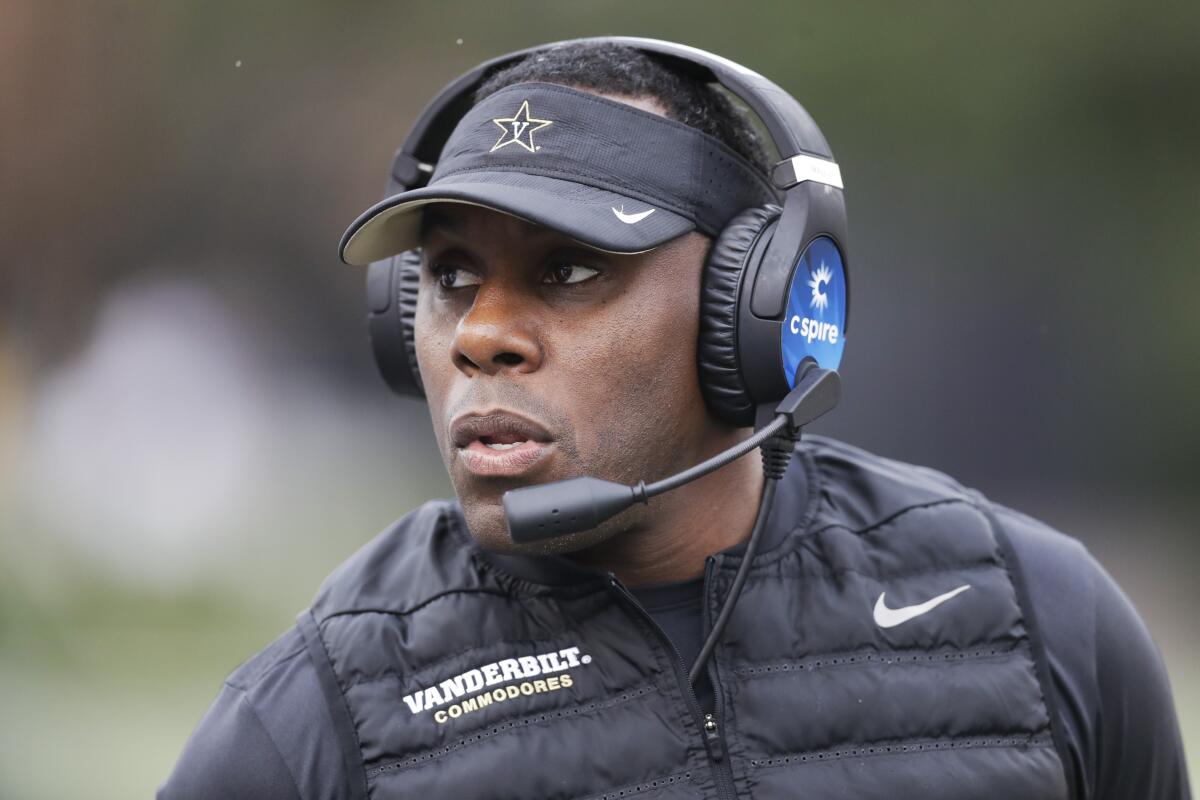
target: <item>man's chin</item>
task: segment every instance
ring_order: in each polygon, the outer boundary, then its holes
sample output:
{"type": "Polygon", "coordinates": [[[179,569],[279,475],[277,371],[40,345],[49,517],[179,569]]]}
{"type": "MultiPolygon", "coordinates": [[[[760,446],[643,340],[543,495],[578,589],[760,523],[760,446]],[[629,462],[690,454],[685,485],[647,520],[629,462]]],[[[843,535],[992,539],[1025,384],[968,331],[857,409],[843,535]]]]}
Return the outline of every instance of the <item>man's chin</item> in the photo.
{"type": "Polygon", "coordinates": [[[492,552],[509,554],[538,555],[564,554],[587,549],[617,534],[621,527],[613,525],[605,525],[592,530],[530,543],[517,543],[512,540],[508,531],[502,504],[498,502],[464,502],[462,504],[465,518],[471,535],[480,547],[492,552]]]}

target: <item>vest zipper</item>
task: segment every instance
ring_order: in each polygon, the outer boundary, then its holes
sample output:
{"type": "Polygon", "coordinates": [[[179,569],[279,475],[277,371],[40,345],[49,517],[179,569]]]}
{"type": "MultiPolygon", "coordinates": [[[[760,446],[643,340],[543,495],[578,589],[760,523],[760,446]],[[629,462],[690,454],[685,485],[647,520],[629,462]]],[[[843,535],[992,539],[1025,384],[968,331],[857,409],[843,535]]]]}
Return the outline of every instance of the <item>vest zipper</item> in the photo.
{"type": "MultiPolygon", "coordinates": [[[[702,733],[704,746],[713,772],[718,795],[723,800],[736,800],[736,791],[733,783],[732,770],[726,757],[726,749],[716,715],[704,713],[688,679],[688,669],[674,644],[650,614],[646,611],[632,594],[613,574],[608,574],[610,585],[622,601],[645,621],[672,655],[677,681],[683,690],[683,694],[702,733]]],[[[714,684],[713,689],[718,705],[722,704],[720,689],[714,684]]],[[[705,589],[708,583],[708,568],[706,564],[705,589]]],[[[705,626],[709,624],[705,610],[705,626]]]]}
{"type": "MultiPolygon", "coordinates": [[[[720,749],[720,753],[724,756],[726,750],[723,736],[718,719],[724,719],[724,708],[725,700],[720,684],[717,666],[716,648],[706,663],[706,668],[714,699],[714,713],[706,716],[706,732],[720,749]],[[707,725],[711,722],[711,731],[707,725]]],[[[712,581],[712,576],[716,569],[719,556],[706,557],[703,587],[703,602],[702,609],[703,627],[705,635],[712,629],[711,607],[708,596],[712,581]]],[[[719,786],[722,780],[726,783],[725,791],[728,797],[736,797],[736,789],[731,765],[728,758],[722,757],[721,762],[721,769],[716,770],[719,786]]]]}

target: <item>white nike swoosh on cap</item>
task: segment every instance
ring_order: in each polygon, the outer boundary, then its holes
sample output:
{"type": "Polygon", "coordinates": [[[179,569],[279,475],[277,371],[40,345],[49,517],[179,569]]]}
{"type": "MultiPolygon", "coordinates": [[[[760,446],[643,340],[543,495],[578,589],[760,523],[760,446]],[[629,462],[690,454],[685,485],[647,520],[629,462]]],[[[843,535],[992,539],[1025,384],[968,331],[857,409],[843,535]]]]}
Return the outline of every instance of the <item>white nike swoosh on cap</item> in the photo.
{"type": "Polygon", "coordinates": [[[611,208],[613,212],[620,221],[627,224],[634,224],[646,218],[656,210],[652,208],[642,212],[630,214],[623,213],[623,205],[619,211],[616,207],[611,208]]]}
{"type": "Polygon", "coordinates": [[[926,613],[970,588],[970,585],[963,585],[957,588],[919,604],[893,609],[886,606],[885,599],[885,592],[880,594],[874,606],[873,615],[875,623],[883,628],[894,627],[926,613]]]}

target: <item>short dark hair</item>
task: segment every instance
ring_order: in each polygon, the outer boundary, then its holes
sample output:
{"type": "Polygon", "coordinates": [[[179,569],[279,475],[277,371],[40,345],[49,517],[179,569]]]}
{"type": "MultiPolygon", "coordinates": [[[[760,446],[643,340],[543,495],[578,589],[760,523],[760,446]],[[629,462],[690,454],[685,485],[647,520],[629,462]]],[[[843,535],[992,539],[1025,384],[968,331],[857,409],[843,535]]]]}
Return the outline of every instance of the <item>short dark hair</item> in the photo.
{"type": "Polygon", "coordinates": [[[649,96],[660,102],[668,117],[698,129],[720,140],[765,174],[768,170],[768,158],[756,132],[743,112],[721,90],[686,73],[673,64],[626,45],[600,42],[571,44],[540,51],[492,74],[477,88],[474,99],[476,103],[502,88],[519,83],[536,81],[561,84],[587,90],[634,97],[649,96]]]}

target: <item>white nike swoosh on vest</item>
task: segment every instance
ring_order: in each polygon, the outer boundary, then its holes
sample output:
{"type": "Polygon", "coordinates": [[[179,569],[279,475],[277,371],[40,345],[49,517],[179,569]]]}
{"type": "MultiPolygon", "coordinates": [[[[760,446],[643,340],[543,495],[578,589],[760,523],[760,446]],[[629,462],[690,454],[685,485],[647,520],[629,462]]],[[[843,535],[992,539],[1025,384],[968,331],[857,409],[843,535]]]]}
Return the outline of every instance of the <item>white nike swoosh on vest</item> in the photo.
{"type": "Polygon", "coordinates": [[[623,205],[620,211],[616,207],[611,208],[613,212],[620,221],[627,224],[634,224],[644,219],[654,212],[656,209],[650,209],[639,213],[627,214],[623,212],[623,205]]]}
{"type": "Polygon", "coordinates": [[[875,623],[883,628],[894,627],[926,613],[970,588],[970,585],[964,585],[919,604],[894,609],[887,607],[885,603],[885,593],[881,593],[874,606],[873,615],[875,623]]]}

